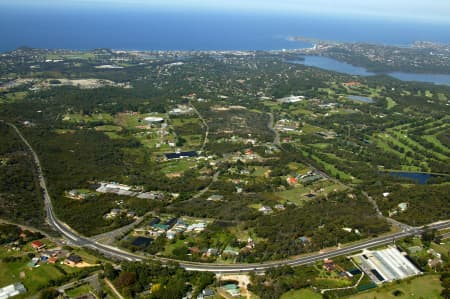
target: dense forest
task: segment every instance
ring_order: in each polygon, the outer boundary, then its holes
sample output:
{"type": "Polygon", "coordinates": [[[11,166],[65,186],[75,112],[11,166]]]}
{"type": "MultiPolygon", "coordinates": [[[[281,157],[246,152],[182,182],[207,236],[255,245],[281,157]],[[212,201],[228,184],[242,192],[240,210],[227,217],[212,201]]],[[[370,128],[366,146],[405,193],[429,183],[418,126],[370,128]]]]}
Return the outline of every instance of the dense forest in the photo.
{"type": "Polygon", "coordinates": [[[45,217],[40,188],[36,178],[35,167],[30,154],[12,128],[3,123],[0,123],[0,134],[1,138],[0,147],[0,217],[12,221],[27,225],[41,228],[45,227],[44,221],[45,217]]]}

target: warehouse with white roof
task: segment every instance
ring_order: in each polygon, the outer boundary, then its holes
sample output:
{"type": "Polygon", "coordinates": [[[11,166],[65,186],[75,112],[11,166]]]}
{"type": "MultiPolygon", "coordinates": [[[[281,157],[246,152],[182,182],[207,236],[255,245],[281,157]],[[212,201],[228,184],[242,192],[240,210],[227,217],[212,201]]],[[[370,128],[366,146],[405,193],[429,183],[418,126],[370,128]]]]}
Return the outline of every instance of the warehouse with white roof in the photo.
{"type": "Polygon", "coordinates": [[[365,250],[360,254],[353,256],[354,259],[364,271],[375,283],[379,284],[396,280],[400,280],[409,277],[421,274],[422,272],[404,255],[395,247],[391,246],[385,249],[375,251],[365,250]]]}

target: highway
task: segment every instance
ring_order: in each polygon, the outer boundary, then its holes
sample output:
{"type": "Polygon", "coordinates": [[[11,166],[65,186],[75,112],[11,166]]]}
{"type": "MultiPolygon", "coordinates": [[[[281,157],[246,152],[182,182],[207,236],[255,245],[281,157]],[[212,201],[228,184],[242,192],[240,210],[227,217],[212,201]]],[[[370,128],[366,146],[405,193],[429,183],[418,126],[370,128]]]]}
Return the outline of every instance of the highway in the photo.
{"type": "Polygon", "coordinates": [[[280,261],[268,262],[257,264],[240,264],[226,265],[204,264],[198,265],[194,263],[190,263],[180,262],[180,265],[187,270],[196,271],[207,271],[217,273],[256,272],[261,272],[273,268],[286,265],[295,266],[308,265],[324,259],[329,258],[346,255],[357,252],[364,249],[371,248],[391,243],[396,240],[422,233],[426,229],[444,229],[450,227],[450,221],[444,221],[428,225],[424,227],[415,228],[410,230],[396,233],[373,239],[350,245],[350,246],[332,250],[322,253],[315,253],[310,255],[293,258],[280,261]]]}
{"type": "Polygon", "coordinates": [[[279,261],[267,262],[256,264],[212,264],[193,262],[187,262],[152,256],[147,256],[139,255],[127,252],[115,247],[102,244],[91,239],[80,235],[55,216],[51,199],[47,189],[46,181],[44,176],[39,158],[31,146],[15,125],[6,123],[13,128],[32,154],[37,170],[39,181],[43,194],[48,223],[66,239],[71,243],[78,246],[93,249],[110,258],[117,260],[138,261],[142,261],[146,259],[156,259],[162,262],[178,262],[181,267],[187,270],[221,273],[260,272],[283,265],[297,266],[309,264],[328,258],[350,254],[368,248],[389,244],[396,240],[406,237],[422,233],[425,229],[444,229],[450,227],[450,220],[443,221],[431,224],[424,227],[408,228],[403,231],[357,243],[342,248],[336,249],[323,253],[315,253],[310,255],[287,259],[279,261]]]}
{"type": "Polygon", "coordinates": [[[141,261],[142,257],[124,251],[117,248],[101,244],[81,236],[66,224],[58,219],[55,215],[45,179],[39,158],[34,150],[29,143],[21,133],[16,126],[10,123],[6,123],[11,127],[12,127],[31,153],[36,167],[40,186],[42,190],[44,198],[44,204],[48,223],[66,239],[73,244],[82,247],[87,247],[98,251],[106,256],[116,259],[135,261],[141,261]]]}

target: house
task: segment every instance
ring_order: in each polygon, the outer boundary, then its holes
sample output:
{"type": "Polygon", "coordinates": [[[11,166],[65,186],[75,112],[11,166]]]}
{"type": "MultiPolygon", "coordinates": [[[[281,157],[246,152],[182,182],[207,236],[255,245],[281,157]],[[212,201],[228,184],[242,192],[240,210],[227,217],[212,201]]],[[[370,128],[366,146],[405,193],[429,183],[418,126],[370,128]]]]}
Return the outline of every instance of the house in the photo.
{"type": "Polygon", "coordinates": [[[169,227],[167,228],[172,228],[178,221],[178,219],[176,218],[172,218],[165,222],[165,226],[166,225],[169,227]]]}
{"type": "Polygon", "coordinates": [[[343,86],[346,87],[357,87],[361,85],[361,83],[360,82],[352,81],[351,82],[347,82],[343,83],[343,86]]]}
{"type": "Polygon", "coordinates": [[[111,211],[104,216],[104,217],[108,219],[113,218],[114,218],[120,215],[122,211],[120,209],[114,208],[115,209],[111,209],[111,211]]]}
{"type": "Polygon", "coordinates": [[[330,272],[335,270],[336,266],[333,260],[329,259],[324,259],[324,263],[323,268],[328,271],[330,272]]]}
{"type": "Polygon", "coordinates": [[[429,259],[428,262],[428,266],[431,268],[435,268],[441,265],[442,265],[443,261],[439,258],[435,257],[437,258],[431,259],[429,259]]]}
{"type": "Polygon", "coordinates": [[[167,239],[171,240],[175,239],[176,235],[176,232],[172,230],[168,231],[167,230],[166,235],[167,239]]]}
{"type": "Polygon", "coordinates": [[[160,123],[164,122],[164,118],[160,117],[155,117],[152,116],[144,118],[144,121],[150,124],[159,123],[160,123]]]}
{"type": "Polygon", "coordinates": [[[65,264],[73,267],[82,262],[82,258],[80,256],[73,254],[72,253],[69,257],[68,256],[64,262],[65,264]]]}
{"type": "Polygon", "coordinates": [[[274,208],[281,211],[285,210],[285,206],[282,204],[278,204],[274,206],[274,208]]]}
{"type": "Polygon", "coordinates": [[[205,288],[202,292],[203,297],[205,298],[209,297],[213,297],[215,294],[215,293],[212,289],[208,288],[206,290],[205,288]]]}
{"type": "Polygon", "coordinates": [[[234,256],[238,256],[239,254],[239,252],[230,246],[228,246],[223,250],[222,255],[234,256]]]}
{"type": "Polygon", "coordinates": [[[238,285],[234,284],[228,284],[224,286],[223,287],[227,293],[231,295],[233,297],[239,297],[241,295],[240,292],[238,285]]]}
{"type": "Polygon", "coordinates": [[[321,132],[317,132],[316,134],[324,138],[325,139],[333,139],[337,137],[337,134],[333,131],[323,131],[321,132]]]}
{"type": "Polygon", "coordinates": [[[195,223],[190,225],[186,228],[186,232],[201,232],[205,230],[207,225],[206,223],[202,222],[198,223],[195,223]]]}
{"type": "Polygon", "coordinates": [[[156,224],[160,223],[160,218],[156,217],[157,218],[153,218],[149,223],[149,226],[152,226],[156,224]]]}
{"type": "Polygon", "coordinates": [[[220,201],[224,198],[223,197],[222,195],[212,195],[206,199],[208,200],[207,201],[220,201]]]}
{"type": "Polygon", "coordinates": [[[305,236],[302,236],[297,239],[303,244],[309,244],[311,240],[309,240],[311,239],[305,236]]]}
{"type": "Polygon", "coordinates": [[[36,257],[34,257],[27,265],[27,266],[32,267],[37,267],[38,263],[40,262],[40,258],[36,257]]]}
{"type": "Polygon", "coordinates": [[[300,180],[302,184],[306,184],[311,183],[315,181],[319,180],[323,178],[320,174],[313,172],[309,172],[308,174],[300,176],[300,180]]]}
{"type": "Polygon", "coordinates": [[[269,214],[273,212],[272,208],[267,206],[262,206],[264,207],[261,207],[258,211],[262,212],[264,214],[269,214]]]}
{"type": "Polygon", "coordinates": [[[398,204],[398,209],[399,207],[400,212],[403,212],[407,210],[409,205],[408,203],[404,202],[398,204]]]}
{"type": "Polygon", "coordinates": [[[157,223],[156,223],[153,225],[152,226],[154,229],[164,231],[164,232],[168,230],[169,228],[169,226],[165,224],[157,223]]]}
{"type": "Polygon", "coordinates": [[[249,237],[247,241],[246,248],[251,249],[253,249],[255,247],[255,243],[253,239],[249,237]]]}
{"type": "Polygon", "coordinates": [[[56,257],[50,257],[47,262],[50,264],[55,264],[58,260],[58,258],[56,257]]]}
{"type": "Polygon", "coordinates": [[[79,194],[80,193],[76,190],[71,190],[68,192],[69,196],[73,197],[77,197],[79,194]]]}
{"type": "Polygon", "coordinates": [[[408,247],[407,250],[412,254],[416,254],[424,249],[423,248],[422,246],[410,246],[412,247],[408,247]]]}
{"type": "Polygon", "coordinates": [[[38,250],[39,250],[45,247],[45,243],[44,245],[41,241],[37,240],[35,242],[34,240],[31,244],[32,248],[38,250]]]}
{"type": "Polygon", "coordinates": [[[197,247],[189,247],[188,249],[191,254],[200,254],[202,251],[197,247]]]}
{"type": "Polygon", "coordinates": [[[216,256],[218,255],[219,251],[217,248],[209,248],[206,253],[206,255],[207,257],[216,256]]]}
{"type": "Polygon", "coordinates": [[[293,185],[298,183],[298,179],[295,177],[288,177],[287,180],[287,182],[289,185],[293,185]]]}

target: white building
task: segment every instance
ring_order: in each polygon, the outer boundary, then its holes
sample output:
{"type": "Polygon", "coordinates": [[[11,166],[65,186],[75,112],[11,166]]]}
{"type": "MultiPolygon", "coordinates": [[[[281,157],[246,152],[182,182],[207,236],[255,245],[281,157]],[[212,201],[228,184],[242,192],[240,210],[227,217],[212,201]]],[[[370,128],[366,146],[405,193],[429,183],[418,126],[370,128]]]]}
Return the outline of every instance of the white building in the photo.
{"type": "Polygon", "coordinates": [[[413,276],[421,274],[420,270],[419,270],[395,247],[391,246],[385,249],[375,251],[365,250],[360,254],[354,256],[354,258],[364,271],[375,283],[379,284],[407,278],[413,276]]]}
{"type": "Polygon", "coordinates": [[[5,299],[24,293],[27,291],[25,287],[22,283],[15,283],[17,284],[12,284],[7,286],[0,289],[0,299],[5,299]]]}
{"type": "Polygon", "coordinates": [[[148,117],[144,118],[144,121],[150,123],[160,123],[164,122],[164,118],[160,117],[148,117]]]}

